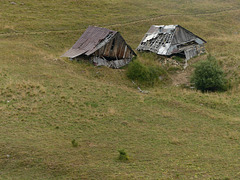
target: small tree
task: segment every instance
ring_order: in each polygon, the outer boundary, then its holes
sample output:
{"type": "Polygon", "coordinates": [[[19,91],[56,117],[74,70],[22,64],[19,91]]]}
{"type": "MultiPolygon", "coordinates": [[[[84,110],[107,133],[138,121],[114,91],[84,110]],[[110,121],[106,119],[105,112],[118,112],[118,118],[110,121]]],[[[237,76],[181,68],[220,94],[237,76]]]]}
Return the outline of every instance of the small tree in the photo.
{"type": "Polygon", "coordinates": [[[226,91],[227,89],[227,82],[226,77],[222,69],[219,65],[214,57],[210,56],[208,56],[207,60],[199,63],[196,67],[192,77],[191,80],[191,82],[195,84],[195,87],[203,92],[210,91],[226,91]]]}

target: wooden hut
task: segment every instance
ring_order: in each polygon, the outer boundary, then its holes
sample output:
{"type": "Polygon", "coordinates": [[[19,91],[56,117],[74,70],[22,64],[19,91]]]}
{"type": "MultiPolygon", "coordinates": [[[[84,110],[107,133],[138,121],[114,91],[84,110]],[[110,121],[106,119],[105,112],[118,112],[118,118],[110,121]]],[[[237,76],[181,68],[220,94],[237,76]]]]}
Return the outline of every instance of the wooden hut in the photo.
{"type": "Polygon", "coordinates": [[[187,61],[189,59],[205,52],[204,43],[205,45],[206,41],[189,31],[179,25],[162,25],[158,26],[156,25],[152,25],[141,41],[137,49],[139,51],[149,51],[165,56],[170,56],[174,54],[181,54],[185,56],[187,61]]]}
{"type": "Polygon", "coordinates": [[[89,26],[87,29],[78,40],[66,53],[61,56],[64,57],[68,57],[71,59],[77,59],[86,58],[92,62],[97,66],[105,66],[113,68],[119,68],[129,63],[136,54],[123,38],[119,32],[111,30],[104,28],[92,26],[89,26]]]}

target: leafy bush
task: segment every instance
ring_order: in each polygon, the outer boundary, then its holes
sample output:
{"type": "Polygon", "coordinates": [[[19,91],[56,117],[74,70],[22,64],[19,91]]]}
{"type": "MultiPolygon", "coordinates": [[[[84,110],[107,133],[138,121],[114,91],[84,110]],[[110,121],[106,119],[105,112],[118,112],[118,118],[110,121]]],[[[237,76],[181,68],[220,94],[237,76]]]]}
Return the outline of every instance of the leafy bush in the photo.
{"type": "Polygon", "coordinates": [[[208,56],[208,59],[205,61],[199,63],[196,67],[192,77],[191,80],[195,85],[195,87],[203,92],[210,91],[226,91],[227,89],[227,82],[226,77],[222,69],[218,64],[215,58],[211,56],[208,56]]]}
{"type": "Polygon", "coordinates": [[[72,146],[74,147],[78,147],[78,144],[74,138],[72,141],[72,146]]]}
{"type": "Polygon", "coordinates": [[[119,154],[119,155],[118,159],[124,161],[130,160],[129,159],[129,158],[126,152],[124,151],[126,150],[118,150],[119,154]]]}
{"type": "Polygon", "coordinates": [[[130,63],[127,70],[127,77],[132,80],[137,81],[146,85],[150,85],[153,86],[155,82],[156,82],[159,80],[159,76],[163,74],[164,74],[164,70],[159,67],[153,66],[146,66],[140,62],[138,61],[134,61],[130,63]]]}

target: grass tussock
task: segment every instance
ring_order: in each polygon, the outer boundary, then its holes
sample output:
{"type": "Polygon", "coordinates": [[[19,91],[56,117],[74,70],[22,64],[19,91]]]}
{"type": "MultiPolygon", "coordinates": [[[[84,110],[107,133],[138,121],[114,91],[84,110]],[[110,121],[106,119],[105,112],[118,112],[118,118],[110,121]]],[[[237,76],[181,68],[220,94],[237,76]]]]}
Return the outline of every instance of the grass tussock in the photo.
{"type": "Polygon", "coordinates": [[[126,150],[118,150],[119,154],[118,160],[123,161],[128,161],[129,159],[129,157],[125,151],[126,150]]]}
{"type": "Polygon", "coordinates": [[[29,81],[23,81],[21,82],[11,82],[6,85],[6,87],[0,89],[0,94],[3,96],[1,97],[11,98],[9,99],[14,100],[26,98],[30,97],[28,98],[39,96],[45,95],[46,91],[45,87],[40,84],[31,82],[29,81]]]}

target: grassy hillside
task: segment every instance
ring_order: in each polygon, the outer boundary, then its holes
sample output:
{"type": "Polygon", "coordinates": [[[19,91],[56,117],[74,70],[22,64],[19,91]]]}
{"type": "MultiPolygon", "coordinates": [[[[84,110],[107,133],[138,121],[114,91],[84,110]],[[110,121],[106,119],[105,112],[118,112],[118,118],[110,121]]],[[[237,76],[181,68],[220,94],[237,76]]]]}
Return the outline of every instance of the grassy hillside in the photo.
{"type": "MultiPolygon", "coordinates": [[[[110,0],[90,1],[78,0],[32,1],[28,0],[16,1],[1,0],[0,5],[0,112],[0,179],[184,179],[240,179],[240,95],[239,91],[240,71],[240,4],[238,0],[215,0],[209,1],[205,0],[179,1],[140,0],[136,2],[127,0],[110,0]],[[96,25],[113,29],[119,31],[130,45],[135,49],[145,33],[152,24],[179,24],[205,39],[207,51],[217,58],[233,83],[233,89],[223,93],[201,93],[193,90],[183,89],[170,84],[160,84],[153,88],[148,88],[150,94],[140,94],[136,88],[126,77],[125,69],[115,70],[103,67],[97,68],[87,64],[72,62],[58,57],[71,47],[89,25],[96,25]],[[130,158],[129,162],[118,162],[118,149],[125,149],[130,158]],[[72,147],[71,142],[74,138],[78,143],[78,147],[72,147]]],[[[187,71],[191,71],[194,61],[205,60],[205,55],[195,58],[187,71]]],[[[148,63],[152,60],[139,55],[139,60],[148,63]]]]}

